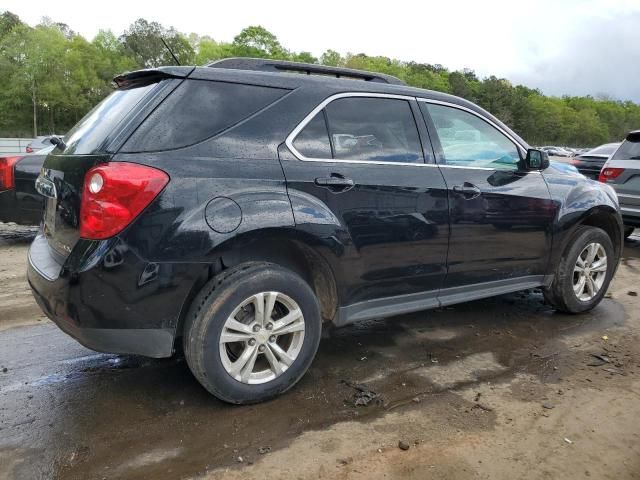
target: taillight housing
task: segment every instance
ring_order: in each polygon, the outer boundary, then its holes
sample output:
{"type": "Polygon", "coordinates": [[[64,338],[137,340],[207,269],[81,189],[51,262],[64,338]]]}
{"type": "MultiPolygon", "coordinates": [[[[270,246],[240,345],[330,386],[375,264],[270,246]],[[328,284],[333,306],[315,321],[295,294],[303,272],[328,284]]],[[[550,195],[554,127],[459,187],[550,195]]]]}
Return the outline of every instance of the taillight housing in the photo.
{"type": "Polygon", "coordinates": [[[31,146],[27,146],[25,150],[26,150],[27,153],[33,153],[34,150],[33,149],[31,146]]]}
{"type": "Polygon", "coordinates": [[[598,181],[605,183],[616,178],[621,175],[624,170],[623,168],[604,167],[599,174],[598,181]]]}
{"type": "Polygon", "coordinates": [[[23,156],[7,156],[5,157],[0,157],[0,191],[8,190],[14,188],[15,186],[14,166],[23,156]]]}
{"type": "Polygon", "coordinates": [[[85,175],[80,212],[80,236],[85,239],[100,240],[109,238],[119,233],[131,223],[153,200],[169,182],[169,177],[164,171],[148,166],[122,162],[109,162],[92,168],[85,175]]]}

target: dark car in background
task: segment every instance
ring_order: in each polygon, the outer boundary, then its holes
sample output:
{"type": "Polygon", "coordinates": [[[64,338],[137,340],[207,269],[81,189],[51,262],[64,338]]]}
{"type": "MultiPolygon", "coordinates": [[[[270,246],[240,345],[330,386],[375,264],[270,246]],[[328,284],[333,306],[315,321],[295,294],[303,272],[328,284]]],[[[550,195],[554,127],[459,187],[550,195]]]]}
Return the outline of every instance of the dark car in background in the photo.
{"type": "Polygon", "coordinates": [[[607,144],[603,144],[573,158],[570,163],[576,167],[580,173],[591,179],[597,180],[603,166],[607,160],[615,151],[620,145],[620,143],[609,143],[607,144]]]}
{"type": "Polygon", "coordinates": [[[35,182],[39,174],[45,159],[54,147],[51,145],[35,154],[0,157],[0,222],[13,222],[23,225],[37,225],[41,223],[44,203],[44,197],[38,193],[35,187],[35,182]]]}
{"type": "Polygon", "coordinates": [[[614,188],[618,197],[625,227],[625,237],[631,236],[635,228],[640,228],[640,130],[630,132],[622,143],[604,165],[599,177],[600,181],[608,184],[614,188]]]}
{"type": "Polygon", "coordinates": [[[409,87],[395,77],[347,69],[261,59],[229,59],[203,67],[166,67],[125,74],[115,79],[118,89],[81,120],[46,158],[36,188],[46,199],[42,228],[29,249],[28,279],[39,307],[63,330],[94,350],[168,358],[181,342],[190,370],[209,392],[232,404],[267,400],[291,388],[306,372],[318,349],[323,321],[340,326],[363,320],[398,315],[531,288],[542,288],[547,301],[561,312],[578,313],[593,309],[603,298],[620,260],[623,225],[614,189],[566,169],[551,168],[546,153],[532,148],[494,116],[469,101],[447,94],[409,87]]]}

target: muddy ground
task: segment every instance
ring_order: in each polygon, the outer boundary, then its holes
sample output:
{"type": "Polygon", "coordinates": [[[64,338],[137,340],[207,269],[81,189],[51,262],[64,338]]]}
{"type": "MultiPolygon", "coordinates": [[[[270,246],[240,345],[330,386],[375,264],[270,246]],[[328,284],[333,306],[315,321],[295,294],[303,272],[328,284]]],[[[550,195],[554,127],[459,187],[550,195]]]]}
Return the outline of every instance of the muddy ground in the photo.
{"type": "Polygon", "coordinates": [[[30,296],[23,274],[30,230],[0,226],[0,478],[32,479],[321,478],[348,479],[406,478],[411,479],[550,479],[563,478],[640,479],[640,297],[640,235],[625,244],[624,258],[608,296],[592,313],[578,316],[561,315],[544,306],[540,292],[532,291],[379,321],[368,322],[331,332],[322,342],[317,359],[299,385],[283,397],[261,405],[242,407],[225,405],[206,393],[194,379],[182,357],[163,360],[100,354],[85,349],[44,319],[30,296]],[[380,395],[367,406],[354,406],[355,382],[380,395]]]}

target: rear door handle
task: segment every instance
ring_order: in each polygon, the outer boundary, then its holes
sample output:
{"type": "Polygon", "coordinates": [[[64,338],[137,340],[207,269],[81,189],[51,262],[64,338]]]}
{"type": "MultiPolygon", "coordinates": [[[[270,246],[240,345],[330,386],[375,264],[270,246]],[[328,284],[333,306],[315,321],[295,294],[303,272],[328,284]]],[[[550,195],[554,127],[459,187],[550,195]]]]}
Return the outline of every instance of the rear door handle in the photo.
{"type": "Polygon", "coordinates": [[[339,174],[333,174],[328,177],[321,177],[315,179],[315,184],[322,187],[325,187],[335,192],[343,192],[349,190],[354,187],[354,181],[339,174]]]}
{"type": "Polygon", "coordinates": [[[472,199],[477,197],[481,194],[481,190],[477,186],[465,181],[463,185],[459,185],[453,186],[453,192],[460,194],[466,198],[464,199],[472,199]]]}

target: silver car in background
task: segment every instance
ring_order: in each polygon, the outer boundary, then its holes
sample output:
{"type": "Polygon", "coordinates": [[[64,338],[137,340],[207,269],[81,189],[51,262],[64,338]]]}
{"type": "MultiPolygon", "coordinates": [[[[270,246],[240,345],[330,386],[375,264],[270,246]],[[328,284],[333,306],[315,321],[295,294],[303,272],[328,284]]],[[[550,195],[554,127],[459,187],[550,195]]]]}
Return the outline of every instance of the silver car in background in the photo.
{"type": "Polygon", "coordinates": [[[625,238],[631,235],[636,227],[640,227],[640,129],[629,133],[622,143],[604,165],[599,176],[599,180],[610,185],[616,190],[625,227],[625,238]]]}

